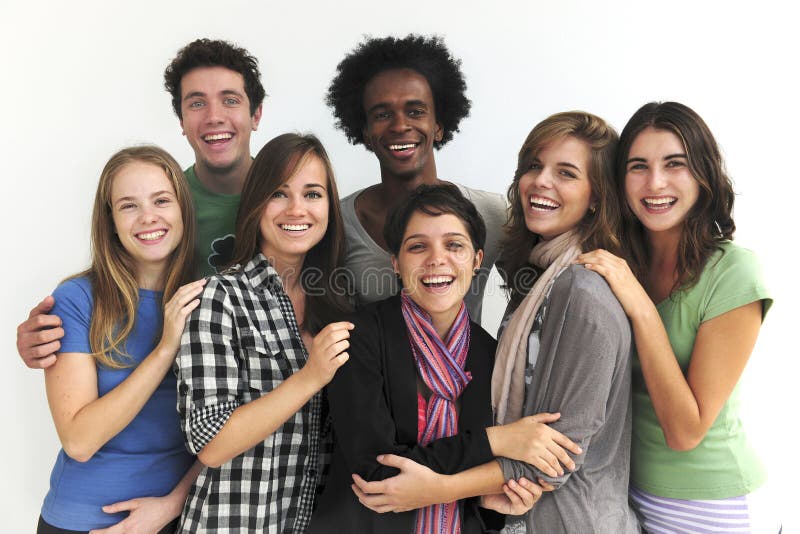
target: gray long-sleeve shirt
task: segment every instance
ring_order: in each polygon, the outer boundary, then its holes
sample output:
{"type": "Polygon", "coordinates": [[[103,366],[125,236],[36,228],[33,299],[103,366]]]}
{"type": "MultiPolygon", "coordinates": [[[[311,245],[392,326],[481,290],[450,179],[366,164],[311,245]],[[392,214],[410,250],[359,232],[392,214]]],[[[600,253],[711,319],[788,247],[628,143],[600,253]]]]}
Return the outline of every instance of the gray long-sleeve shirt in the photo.
{"type": "Polygon", "coordinates": [[[538,342],[529,342],[529,351],[539,347],[538,354],[528,360],[536,363],[528,371],[524,415],[546,412],[561,412],[561,418],[551,426],[580,445],[584,453],[573,457],[577,469],[560,477],[548,477],[528,464],[504,458],[498,458],[506,479],[525,477],[533,481],[541,477],[556,486],[556,490],[545,494],[525,517],[528,533],[621,533],[638,532],[637,520],[627,504],[631,423],[631,365],[632,345],[630,325],[623,309],[602,277],[580,266],[571,266],[559,274],[541,310],[540,331],[530,335],[539,337],[538,342]]]}

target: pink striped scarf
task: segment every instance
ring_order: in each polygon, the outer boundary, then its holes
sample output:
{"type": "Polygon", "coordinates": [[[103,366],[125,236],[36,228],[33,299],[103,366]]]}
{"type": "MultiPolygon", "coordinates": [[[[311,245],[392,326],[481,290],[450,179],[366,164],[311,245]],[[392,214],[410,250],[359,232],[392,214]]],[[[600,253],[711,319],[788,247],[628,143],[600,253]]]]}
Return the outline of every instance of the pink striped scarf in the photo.
{"type": "MultiPolygon", "coordinates": [[[[472,377],[464,368],[469,348],[470,336],[469,317],[463,302],[445,342],[440,338],[434,327],[430,315],[403,293],[401,306],[418,372],[424,382],[432,393],[427,405],[426,424],[419,443],[424,446],[436,439],[458,434],[458,420],[455,403],[472,377]]],[[[461,521],[457,502],[428,506],[417,511],[415,534],[461,534],[461,521]]]]}

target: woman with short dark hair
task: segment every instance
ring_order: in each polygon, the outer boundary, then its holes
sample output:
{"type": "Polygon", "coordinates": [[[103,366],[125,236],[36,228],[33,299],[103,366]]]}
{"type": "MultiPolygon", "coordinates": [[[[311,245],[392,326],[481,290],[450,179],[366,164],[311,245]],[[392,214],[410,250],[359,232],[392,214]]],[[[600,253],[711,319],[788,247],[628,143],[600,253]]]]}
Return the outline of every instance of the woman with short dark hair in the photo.
{"type": "MultiPolygon", "coordinates": [[[[463,299],[482,260],[486,228],[474,205],[453,184],[419,187],[392,212],[385,226],[385,239],[392,253],[392,263],[404,289],[396,296],[365,307],[355,315],[349,362],[327,387],[336,440],[330,476],[312,521],[311,532],[413,533],[481,532],[486,524],[502,527],[502,520],[484,508],[519,513],[531,507],[542,490],[527,480],[504,487],[502,473],[494,458],[502,455],[527,459],[554,473],[562,468],[558,461],[571,462],[564,449],[575,445],[542,423],[558,419],[553,414],[541,414],[507,427],[493,428],[489,393],[496,342],[478,324],[471,322],[463,299]],[[472,494],[495,493],[481,499],[460,500],[459,495],[424,506],[404,509],[402,513],[381,515],[363,506],[350,488],[354,472],[360,480],[377,481],[393,476],[398,471],[375,460],[379,454],[401,455],[439,473],[450,474],[480,466],[486,468],[481,487],[472,494]],[[550,447],[553,452],[541,453],[531,442],[544,449],[550,447]]],[[[434,490],[423,483],[414,489],[422,496],[434,490]]]]}

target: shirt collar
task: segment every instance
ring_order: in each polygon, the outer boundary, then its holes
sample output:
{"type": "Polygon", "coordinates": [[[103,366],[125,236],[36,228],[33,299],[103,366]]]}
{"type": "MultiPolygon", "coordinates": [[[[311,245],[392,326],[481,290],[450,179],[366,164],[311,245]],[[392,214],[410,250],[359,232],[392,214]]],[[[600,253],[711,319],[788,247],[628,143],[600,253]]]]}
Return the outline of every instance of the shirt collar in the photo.
{"type": "Polygon", "coordinates": [[[254,289],[264,288],[273,293],[277,291],[283,292],[282,280],[275,269],[262,253],[258,252],[244,267],[242,271],[254,289]]]}

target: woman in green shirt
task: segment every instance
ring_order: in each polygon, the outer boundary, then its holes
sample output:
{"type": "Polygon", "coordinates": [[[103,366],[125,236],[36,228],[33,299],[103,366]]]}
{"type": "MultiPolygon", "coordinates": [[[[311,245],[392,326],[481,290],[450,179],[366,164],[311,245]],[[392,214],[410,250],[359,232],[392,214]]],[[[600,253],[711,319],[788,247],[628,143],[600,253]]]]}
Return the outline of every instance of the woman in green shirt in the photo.
{"type": "Polygon", "coordinates": [[[778,532],[777,517],[764,512],[766,505],[755,491],[765,482],[766,472],[747,440],[739,417],[738,383],[754,346],[763,319],[772,302],[754,253],[731,243],[735,227],[731,214],[735,195],[718,147],[705,122],[691,109],[677,102],[648,103],[637,111],[621,133],[616,166],[619,191],[625,198],[623,241],[630,247],[630,264],[602,249],[581,255],[577,261],[606,278],[631,320],[639,359],[634,366],[631,498],[645,529],[660,532],[733,531],[778,532]]]}

